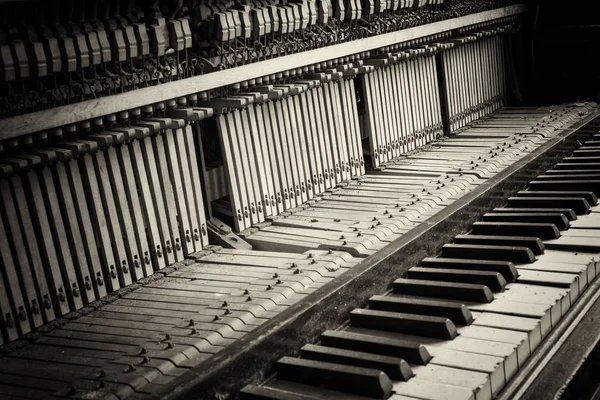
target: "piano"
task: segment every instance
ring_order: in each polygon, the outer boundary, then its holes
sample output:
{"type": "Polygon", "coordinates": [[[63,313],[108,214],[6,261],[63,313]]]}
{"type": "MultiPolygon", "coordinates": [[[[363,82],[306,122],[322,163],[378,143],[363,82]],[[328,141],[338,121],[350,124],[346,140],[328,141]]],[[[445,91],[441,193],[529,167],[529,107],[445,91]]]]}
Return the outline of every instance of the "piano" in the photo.
{"type": "Polygon", "coordinates": [[[523,106],[520,100],[518,57],[540,7],[512,0],[190,0],[168,1],[114,0],[0,1],[0,341],[0,399],[424,399],[549,398],[558,392],[577,397],[590,378],[598,335],[592,321],[598,310],[600,262],[600,109],[589,99],[523,106]]]}

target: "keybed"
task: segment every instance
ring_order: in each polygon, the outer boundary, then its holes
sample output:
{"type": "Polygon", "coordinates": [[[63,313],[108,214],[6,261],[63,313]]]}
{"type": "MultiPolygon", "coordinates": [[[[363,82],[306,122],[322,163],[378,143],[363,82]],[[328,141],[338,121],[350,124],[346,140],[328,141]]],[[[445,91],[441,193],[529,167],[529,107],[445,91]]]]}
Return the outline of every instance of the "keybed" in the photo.
{"type": "Polygon", "coordinates": [[[208,244],[206,221],[194,141],[194,127],[181,120],[160,118],[135,123],[129,126],[88,134],[82,139],[75,137],[57,142],[45,149],[32,149],[0,160],[0,233],[2,237],[0,265],[0,330],[3,343],[9,342],[57,318],[86,305],[184,258],[208,244]]]}

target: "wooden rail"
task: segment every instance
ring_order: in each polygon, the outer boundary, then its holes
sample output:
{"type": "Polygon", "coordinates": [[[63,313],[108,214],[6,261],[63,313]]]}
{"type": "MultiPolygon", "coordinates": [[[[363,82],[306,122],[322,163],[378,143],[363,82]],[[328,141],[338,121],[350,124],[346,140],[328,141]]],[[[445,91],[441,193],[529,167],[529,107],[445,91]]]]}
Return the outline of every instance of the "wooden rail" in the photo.
{"type": "Polygon", "coordinates": [[[212,73],[123,93],[8,118],[0,121],[0,140],[9,139],[127,110],[200,92],[288,70],[363,52],[477,24],[523,13],[527,10],[527,4],[519,4],[446,20],[332,46],[289,55],[212,73]]]}

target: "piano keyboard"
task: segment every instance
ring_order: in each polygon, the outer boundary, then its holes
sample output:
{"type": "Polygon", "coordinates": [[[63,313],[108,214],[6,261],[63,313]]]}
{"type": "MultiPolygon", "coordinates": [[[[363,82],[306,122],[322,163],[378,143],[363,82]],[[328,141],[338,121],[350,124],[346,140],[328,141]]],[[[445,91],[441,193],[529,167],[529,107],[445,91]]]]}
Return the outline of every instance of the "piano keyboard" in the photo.
{"type": "Polygon", "coordinates": [[[325,398],[432,399],[491,399],[497,396],[586,290],[598,290],[597,276],[600,272],[599,207],[600,183],[594,173],[580,174],[581,168],[592,172],[598,161],[594,144],[585,144],[555,168],[537,177],[527,189],[508,199],[505,207],[494,209],[473,225],[469,234],[455,236],[453,243],[445,244],[439,256],[423,259],[420,265],[409,269],[406,276],[395,280],[391,292],[369,298],[368,308],[353,309],[348,323],[339,329],[323,332],[317,345],[308,344],[300,349],[300,357],[284,357],[277,362],[277,377],[262,386],[248,386],[241,391],[241,399],[308,399],[325,398]]]}

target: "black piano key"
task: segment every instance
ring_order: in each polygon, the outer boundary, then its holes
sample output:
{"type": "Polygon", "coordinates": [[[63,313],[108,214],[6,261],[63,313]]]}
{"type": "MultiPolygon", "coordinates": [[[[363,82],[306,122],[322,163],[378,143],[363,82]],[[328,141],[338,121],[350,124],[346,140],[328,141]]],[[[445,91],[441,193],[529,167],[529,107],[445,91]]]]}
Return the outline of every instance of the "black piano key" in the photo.
{"type": "Polygon", "coordinates": [[[591,147],[586,147],[578,149],[574,151],[573,152],[572,156],[577,158],[582,157],[587,157],[585,158],[594,157],[598,157],[598,161],[600,161],[600,150],[592,148],[591,147]]]}
{"type": "Polygon", "coordinates": [[[355,309],[350,314],[350,322],[352,326],[378,330],[397,332],[420,336],[450,340],[454,339],[457,335],[457,329],[451,320],[441,317],[431,316],[366,309],[355,309]]]}
{"type": "Polygon", "coordinates": [[[488,213],[482,216],[482,220],[488,222],[517,222],[540,223],[548,223],[553,224],[560,230],[566,230],[569,226],[569,222],[565,216],[561,213],[488,213]]]}
{"type": "Polygon", "coordinates": [[[327,346],[362,352],[366,352],[400,358],[404,359],[407,362],[422,365],[426,365],[432,358],[428,351],[422,344],[410,341],[389,339],[370,335],[339,331],[326,331],[321,336],[321,344],[327,346]]]}
{"type": "Polygon", "coordinates": [[[386,399],[390,396],[392,389],[392,383],[389,377],[383,371],[372,369],[305,359],[289,357],[284,357],[277,362],[278,379],[307,384],[314,384],[330,389],[346,393],[354,394],[381,399],[386,399]]]}
{"type": "Polygon", "coordinates": [[[419,296],[450,299],[454,300],[484,303],[489,303],[493,301],[493,295],[491,291],[487,286],[483,285],[434,281],[405,279],[401,278],[394,281],[393,286],[394,293],[419,296]]]}
{"type": "Polygon", "coordinates": [[[590,166],[596,166],[596,164],[566,164],[567,165],[577,165],[577,168],[548,170],[543,175],[591,175],[600,174],[600,169],[591,168],[590,166]],[[588,166],[587,168],[579,168],[579,165],[588,166]]]}
{"type": "Polygon", "coordinates": [[[593,192],[587,191],[533,191],[519,191],[517,194],[518,197],[580,197],[585,198],[587,202],[591,205],[596,205],[598,201],[597,196],[593,192]]]}
{"type": "Polygon", "coordinates": [[[554,179],[536,180],[529,183],[530,190],[552,190],[575,191],[592,191],[596,196],[600,196],[600,177],[595,179],[585,180],[577,179],[573,180],[567,179],[554,179]]]}
{"type": "Polygon", "coordinates": [[[374,296],[369,299],[369,308],[375,310],[398,312],[444,317],[450,319],[455,325],[466,326],[471,324],[473,320],[473,316],[467,306],[458,303],[441,301],[433,299],[420,299],[407,297],[403,297],[399,296],[374,296]]]}
{"type": "Polygon", "coordinates": [[[544,180],[584,180],[591,181],[589,180],[595,181],[600,180],[600,174],[592,174],[588,173],[576,174],[570,174],[567,173],[563,174],[548,174],[538,175],[535,179],[539,181],[544,180]]]}
{"type": "Polygon", "coordinates": [[[452,269],[438,269],[418,267],[413,267],[408,270],[407,275],[408,279],[415,279],[441,281],[463,283],[468,283],[484,285],[494,292],[500,292],[504,291],[506,285],[506,281],[500,273],[491,271],[479,271],[452,269]]]}
{"type": "Polygon", "coordinates": [[[301,348],[301,357],[307,359],[374,369],[384,371],[391,379],[403,381],[407,381],[414,375],[408,363],[402,359],[383,355],[354,351],[332,347],[308,344],[301,348]]]}
{"type": "Polygon", "coordinates": [[[566,208],[509,208],[496,208],[491,211],[495,214],[506,213],[510,214],[523,213],[558,213],[562,214],[566,217],[568,221],[572,221],[577,219],[577,216],[573,210],[566,208]]]}
{"type": "Polygon", "coordinates": [[[453,238],[455,244],[489,245],[527,247],[536,255],[541,255],[544,251],[544,243],[537,237],[504,236],[482,235],[459,235],[453,238]]]}
{"type": "Polygon", "coordinates": [[[584,156],[578,157],[580,156],[576,157],[567,157],[562,160],[563,163],[599,163],[600,161],[600,156],[584,156]]]}
{"type": "Polygon", "coordinates": [[[534,237],[538,237],[542,239],[555,239],[560,237],[560,233],[556,225],[549,223],[501,222],[487,222],[483,221],[473,223],[471,233],[478,235],[514,236],[519,235],[534,237]]]}
{"type": "Polygon", "coordinates": [[[268,387],[261,387],[253,385],[249,385],[240,390],[240,400],[314,400],[318,399],[315,397],[284,391],[268,387]]]}
{"type": "Polygon", "coordinates": [[[436,258],[426,258],[421,261],[421,266],[427,268],[434,268],[472,270],[493,271],[501,273],[506,281],[510,283],[515,282],[518,276],[518,271],[511,262],[506,261],[475,259],[445,258],[440,257],[436,258]]]}
{"type": "Polygon", "coordinates": [[[449,258],[455,258],[479,260],[506,261],[521,263],[530,263],[535,261],[535,256],[531,250],[527,247],[509,246],[476,245],[460,244],[447,244],[442,247],[442,257],[449,258]]]}
{"type": "Polygon", "coordinates": [[[589,210],[590,206],[588,202],[584,198],[578,197],[562,197],[558,198],[546,197],[534,197],[530,198],[522,197],[510,197],[507,202],[507,207],[526,208],[530,207],[535,208],[543,208],[547,207],[558,208],[570,208],[578,215],[586,214],[589,210]]]}

